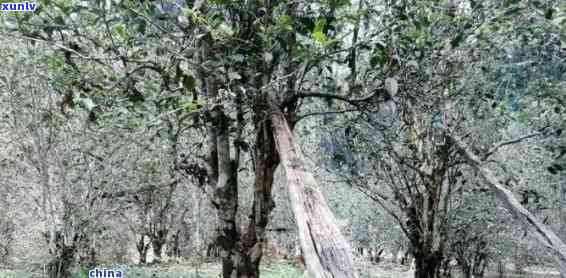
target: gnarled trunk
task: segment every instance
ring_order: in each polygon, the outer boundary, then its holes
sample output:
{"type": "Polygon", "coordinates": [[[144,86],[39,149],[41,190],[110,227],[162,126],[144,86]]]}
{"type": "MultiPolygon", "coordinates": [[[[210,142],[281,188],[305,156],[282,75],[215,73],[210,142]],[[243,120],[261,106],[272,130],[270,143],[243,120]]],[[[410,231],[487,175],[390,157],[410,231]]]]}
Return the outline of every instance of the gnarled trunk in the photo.
{"type": "Polygon", "coordinates": [[[294,137],[283,114],[274,106],[271,116],[275,141],[281,162],[286,175],[288,187],[295,217],[298,227],[300,243],[305,260],[306,266],[312,277],[317,278],[326,278],[357,277],[349,244],[339,230],[336,220],[329,208],[312,174],[305,168],[305,164],[301,150],[294,137]]]}
{"type": "Polygon", "coordinates": [[[237,267],[241,256],[239,250],[240,235],[237,229],[236,220],[236,216],[238,205],[237,170],[230,157],[230,146],[228,126],[228,120],[221,105],[218,105],[212,109],[212,116],[214,128],[213,130],[216,140],[216,150],[218,170],[218,177],[216,180],[216,186],[214,190],[214,198],[213,202],[218,212],[219,220],[219,234],[217,240],[218,245],[221,247],[221,255],[223,270],[223,277],[237,277],[237,267]]]}
{"type": "MultiPolygon", "coordinates": [[[[238,208],[238,191],[237,172],[239,156],[239,137],[234,143],[235,149],[235,159],[231,160],[229,129],[229,122],[220,103],[211,105],[211,113],[212,125],[209,131],[209,148],[210,181],[214,186],[213,203],[218,212],[219,220],[219,234],[216,241],[221,250],[222,267],[223,277],[228,278],[242,277],[249,278],[259,278],[259,267],[263,249],[265,229],[268,223],[270,213],[274,206],[271,195],[271,191],[275,169],[279,163],[269,121],[256,119],[258,132],[255,147],[255,182],[254,201],[249,225],[245,231],[239,231],[236,216],[238,208]]],[[[218,92],[217,84],[213,78],[208,78],[207,83],[207,89],[210,99],[216,99],[218,92]]],[[[257,107],[257,116],[264,116],[265,107],[257,107]]],[[[243,123],[243,110],[238,111],[238,123],[243,123]]],[[[239,131],[243,130],[243,126],[239,126],[239,131]]]]}
{"type": "MultiPolygon", "coordinates": [[[[259,119],[256,119],[256,123],[260,123],[258,127],[259,132],[257,134],[255,148],[255,164],[254,201],[250,218],[250,222],[245,233],[242,237],[242,258],[239,271],[239,277],[259,277],[259,267],[261,259],[263,255],[263,245],[266,243],[265,232],[266,227],[269,221],[269,215],[274,207],[274,205],[271,194],[275,170],[279,162],[271,127],[271,122],[259,119]]],[[[260,112],[258,116],[265,115],[260,112]]]]}

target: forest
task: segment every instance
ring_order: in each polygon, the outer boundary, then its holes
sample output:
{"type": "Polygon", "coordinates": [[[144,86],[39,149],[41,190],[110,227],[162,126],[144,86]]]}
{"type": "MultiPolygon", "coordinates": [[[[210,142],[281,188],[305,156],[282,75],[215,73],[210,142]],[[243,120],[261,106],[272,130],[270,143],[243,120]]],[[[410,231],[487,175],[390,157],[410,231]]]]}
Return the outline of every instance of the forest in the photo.
{"type": "Polygon", "coordinates": [[[187,278],[441,278],[566,277],[566,138],[562,132],[566,125],[566,0],[11,0],[0,0],[0,278],[182,277],[187,278]]]}

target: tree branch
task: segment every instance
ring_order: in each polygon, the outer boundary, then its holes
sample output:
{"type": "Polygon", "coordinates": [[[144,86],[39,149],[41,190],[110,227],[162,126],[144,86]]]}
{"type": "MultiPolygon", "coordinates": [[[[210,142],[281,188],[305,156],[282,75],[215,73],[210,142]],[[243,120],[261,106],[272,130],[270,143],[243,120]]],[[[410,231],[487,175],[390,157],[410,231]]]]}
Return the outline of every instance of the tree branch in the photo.
{"type": "Polygon", "coordinates": [[[541,135],[545,134],[544,130],[545,131],[547,127],[544,127],[533,133],[528,134],[520,137],[509,140],[503,141],[496,144],[492,147],[483,155],[482,160],[483,161],[484,161],[490,156],[496,152],[501,148],[508,145],[519,143],[527,139],[541,135]]]}
{"type": "Polygon", "coordinates": [[[359,111],[356,109],[347,109],[343,110],[333,111],[319,112],[315,112],[309,113],[302,115],[297,116],[297,117],[294,122],[294,124],[298,123],[301,120],[311,116],[319,116],[335,114],[342,114],[350,112],[354,112],[359,111]]]}
{"type": "Polygon", "coordinates": [[[353,106],[358,107],[362,103],[370,100],[375,97],[379,93],[385,90],[377,88],[373,93],[368,96],[360,98],[354,99],[347,98],[347,97],[334,94],[316,93],[313,92],[301,93],[296,94],[290,97],[282,103],[281,107],[285,107],[303,98],[315,98],[334,99],[346,102],[353,106]]]}

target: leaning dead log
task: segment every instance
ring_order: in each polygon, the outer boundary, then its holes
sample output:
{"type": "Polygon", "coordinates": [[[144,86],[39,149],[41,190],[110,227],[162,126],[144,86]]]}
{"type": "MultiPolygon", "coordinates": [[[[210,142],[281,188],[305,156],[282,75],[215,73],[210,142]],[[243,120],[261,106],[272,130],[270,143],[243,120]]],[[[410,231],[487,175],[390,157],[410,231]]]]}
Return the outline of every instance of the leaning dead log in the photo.
{"type": "Polygon", "coordinates": [[[485,166],[480,158],[472,152],[470,147],[460,138],[454,135],[449,135],[455,144],[460,150],[464,157],[468,160],[470,164],[487,182],[487,183],[496,194],[496,196],[511,214],[528,230],[532,233],[535,237],[548,251],[553,257],[557,263],[562,277],[566,277],[566,244],[548,227],[544,224],[531,213],[518,201],[510,190],[506,188],[489,168],[485,166]]]}
{"type": "Polygon", "coordinates": [[[281,111],[275,111],[271,116],[276,146],[285,173],[292,206],[298,227],[300,243],[307,269],[313,278],[330,278],[357,277],[354,266],[350,246],[340,231],[335,218],[328,206],[323,195],[319,189],[317,183],[312,174],[306,168],[302,153],[281,111]]]}

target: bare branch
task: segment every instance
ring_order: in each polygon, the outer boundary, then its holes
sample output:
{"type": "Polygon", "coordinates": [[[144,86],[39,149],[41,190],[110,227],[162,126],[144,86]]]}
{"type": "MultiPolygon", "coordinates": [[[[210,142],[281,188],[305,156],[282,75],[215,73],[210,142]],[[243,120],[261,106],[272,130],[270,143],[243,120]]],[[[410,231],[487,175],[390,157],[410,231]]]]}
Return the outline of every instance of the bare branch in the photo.
{"type": "Polygon", "coordinates": [[[386,93],[383,88],[377,88],[373,93],[368,96],[363,97],[354,99],[339,95],[335,94],[330,94],[311,92],[298,93],[288,98],[282,105],[282,107],[286,107],[302,98],[315,98],[334,99],[346,102],[353,106],[358,107],[361,103],[366,102],[377,96],[379,94],[386,93]]]}
{"type": "Polygon", "coordinates": [[[485,153],[482,158],[482,161],[484,161],[490,156],[496,152],[501,148],[508,145],[519,143],[527,139],[545,134],[544,131],[547,128],[543,128],[533,133],[528,134],[520,137],[509,140],[503,141],[496,144],[485,153]]]}

